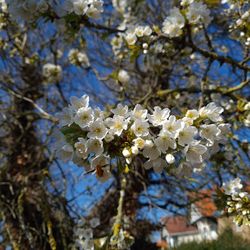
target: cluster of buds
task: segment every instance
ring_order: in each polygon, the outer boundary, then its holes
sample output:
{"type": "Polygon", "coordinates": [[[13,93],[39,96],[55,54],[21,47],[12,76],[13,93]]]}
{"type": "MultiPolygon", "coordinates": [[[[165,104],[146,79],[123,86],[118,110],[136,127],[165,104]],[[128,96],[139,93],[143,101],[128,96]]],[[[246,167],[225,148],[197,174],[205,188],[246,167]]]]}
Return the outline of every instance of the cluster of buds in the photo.
{"type": "Polygon", "coordinates": [[[57,143],[59,153],[61,158],[67,160],[72,160],[78,164],[84,166],[89,171],[95,173],[98,179],[105,181],[111,176],[111,172],[121,166],[125,169],[135,165],[136,160],[139,159],[145,169],[152,169],[156,172],[160,173],[165,169],[175,164],[182,169],[200,169],[204,166],[204,162],[209,159],[212,155],[220,150],[220,144],[225,143],[226,139],[225,135],[228,133],[229,126],[223,122],[221,115],[223,108],[219,107],[214,103],[210,103],[206,106],[199,109],[188,110],[182,117],[178,117],[172,114],[168,108],[154,107],[152,114],[138,103],[134,108],[130,109],[127,105],[118,104],[110,113],[106,113],[97,108],[91,108],[89,105],[89,97],[85,95],[80,98],[74,97],[71,98],[71,104],[62,111],[58,116],[60,123],[63,141],[57,143]]]}
{"type": "Polygon", "coordinates": [[[243,186],[241,183],[241,179],[237,178],[223,185],[225,192],[227,196],[227,203],[226,201],[227,207],[227,211],[228,213],[233,215],[234,217],[234,221],[238,226],[245,225],[249,226],[250,224],[250,197],[248,193],[242,191],[243,186]]]}

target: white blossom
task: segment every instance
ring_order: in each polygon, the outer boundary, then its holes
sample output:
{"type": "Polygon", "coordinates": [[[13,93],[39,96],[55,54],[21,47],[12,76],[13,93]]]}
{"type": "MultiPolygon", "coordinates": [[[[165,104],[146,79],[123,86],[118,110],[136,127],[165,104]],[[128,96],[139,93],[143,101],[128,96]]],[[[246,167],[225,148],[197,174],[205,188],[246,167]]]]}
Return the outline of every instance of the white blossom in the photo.
{"type": "Polygon", "coordinates": [[[111,109],[111,112],[115,115],[122,116],[126,117],[128,112],[128,107],[127,105],[123,106],[123,105],[119,103],[116,107],[115,109],[111,109]]]}
{"type": "Polygon", "coordinates": [[[185,124],[184,122],[180,120],[176,120],[176,117],[172,115],[163,123],[163,127],[162,131],[166,133],[170,133],[168,134],[173,138],[177,138],[180,130],[185,126],[185,124]]]}
{"type": "Polygon", "coordinates": [[[198,132],[197,128],[193,126],[186,126],[188,125],[184,126],[179,132],[178,137],[178,143],[179,145],[184,146],[192,143],[194,139],[194,137],[198,132]]]}
{"type": "Polygon", "coordinates": [[[170,110],[166,108],[165,109],[161,109],[161,108],[157,106],[153,108],[155,109],[154,110],[152,115],[148,115],[148,118],[151,123],[155,126],[159,126],[163,124],[164,122],[165,121],[166,121],[169,116],[170,112],[170,110]]]}
{"type": "Polygon", "coordinates": [[[78,111],[81,108],[88,108],[89,104],[89,96],[85,95],[83,95],[83,96],[79,98],[75,96],[72,96],[70,99],[71,106],[74,111],[78,111]]]}
{"type": "Polygon", "coordinates": [[[87,145],[87,152],[90,153],[94,153],[96,157],[97,156],[100,155],[104,152],[103,143],[101,140],[94,138],[90,138],[89,140],[88,138],[87,145]]]}
{"type": "Polygon", "coordinates": [[[131,127],[132,130],[136,136],[140,137],[147,136],[149,133],[149,125],[147,121],[143,120],[135,120],[135,121],[131,127]]]}
{"type": "Polygon", "coordinates": [[[165,162],[162,158],[159,158],[155,159],[151,160],[151,159],[144,163],[144,167],[145,169],[149,169],[153,168],[153,170],[157,173],[162,173],[163,169],[167,167],[167,165],[166,160],[165,162]]]}
{"type": "Polygon", "coordinates": [[[124,119],[124,117],[122,116],[116,115],[112,118],[107,118],[106,121],[107,126],[111,129],[114,135],[116,135],[120,136],[123,131],[127,129],[129,120],[128,119],[124,119]]]}
{"type": "Polygon", "coordinates": [[[144,27],[142,26],[137,26],[135,29],[135,35],[138,37],[143,37],[144,33],[144,27]]]}
{"type": "Polygon", "coordinates": [[[140,120],[141,119],[146,119],[148,111],[146,110],[148,109],[143,109],[141,105],[139,104],[137,104],[131,113],[131,118],[140,120]]]}
{"type": "Polygon", "coordinates": [[[226,194],[229,195],[233,195],[238,194],[241,190],[243,186],[241,182],[241,179],[240,178],[236,178],[226,183],[223,183],[223,187],[225,191],[226,194]]]}
{"type": "Polygon", "coordinates": [[[189,118],[190,119],[195,120],[199,117],[199,113],[198,110],[194,109],[190,110],[189,109],[186,113],[185,117],[189,118]]]}
{"type": "Polygon", "coordinates": [[[182,33],[182,29],[185,25],[185,20],[183,16],[180,12],[178,8],[174,7],[170,12],[170,15],[167,17],[163,23],[162,32],[171,38],[180,36],[182,33]]]}
{"type": "Polygon", "coordinates": [[[152,28],[151,30],[150,26],[144,26],[143,31],[143,35],[146,36],[150,36],[152,33],[152,28]]]}
{"type": "Polygon", "coordinates": [[[183,121],[188,125],[192,125],[195,120],[199,118],[199,114],[198,110],[194,109],[192,110],[188,110],[186,113],[185,117],[182,118],[182,122],[183,121]]]}
{"type": "Polygon", "coordinates": [[[166,153],[166,151],[170,148],[172,149],[176,149],[176,143],[174,139],[170,137],[171,136],[167,133],[161,132],[157,138],[155,139],[155,143],[157,147],[162,153],[166,153]]]}
{"type": "Polygon", "coordinates": [[[79,158],[84,159],[86,159],[88,157],[87,146],[87,141],[83,138],[78,138],[78,140],[74,145],[74,146],[76,150],[76,154],[79,158]]]}
{"type": "Polygon", "coordinates": [[[89,138],[93,138],[102,139],[105,137],[108,131],[108,130],[104,124],[103,120],[102,119],[98,119],[96,120],[92,123],[91,123],[89,127],[89,131],[87,135],[89,138]]]}
{"type": "Polygon", "coordinates": [[[195,24],[199,23],[203,23],[206,25],[207,25],[211,22],[210,11],[207,7],[206,5],[201,2],[192,2],[189,7],[186,15],[189,22],[190,23],[195,24]]]}
{"type": "Polygon", "coordinates": [[[152,29],[148,26],[137,26],[135,29],[135,35],[139,38],[145,36],[150,36],[152,32],[152,29]]]}
{"type": "Polygon", "coordinates": [[[186,156],[186,160],[191,163],[201,163],[203,160],[202,156],[207,150],[207,149],[204,145],[200,144],[200,141],[193,141],[192,144],[189,145],[185,147],[184,152],[186,156]]]}
{"type": "Polygon", "coordinates": [[[144,147],[146,143],[147,142],[143,139],[139,137],[133,140],[134,144],[134,147],[135,145],[138,149],[142,150],[144,147]]]}
{"type": "Polygon", "coordinates": [[[105,116],[105,113],[99,108],[95,108],[94,111],[94,115],[95,119],[99,119],[104,120],[105,116]]]}
{"type": "Polygon", "coordinates": [[[81,128],[85,128],[89,126],[93,122],[94,118],[93,112],[92,108],[88,107],[89,108],[84,108],[85,107],[78,109],[78,110],[74,119],[74,122],[80,126],[81,128]]]}
{"type": "Polygon", "coordinates": [[[212,102],[207,105],[208,106],[202,107],[199,111],[199,113],[201,117],[209,118],[211,121],[216,122],[222,121],[221,113],[225,110],[221,107],[219,107],[213,102],[212,102]]]}
{"type": "Polygon", "coordinates": [[[137,41],[137,37],[135,33],[133,32],[128,32],[125,37],[126,42],[127,40],[128,45],[131,45],[129,46],[134,45],[135,45],[136,41],[137,41]]]}
{"type": "Polygon", "coordinates": [[[74,153],[73,147],[69,144],[65,144],[61,149],[57,151],[57,154],[59,158],[65,162],[72,160],[73,156],[73,151],[74,153]]]}
{"type": "Polygon", "coordinates": [[[66,107],[64,108],[63,108],[62,112],[58,113],[57,113],[56,117],[57,117],[59,122],[59,126],[62,127],[67,125],[69,126],[74,122],[73,117],[73,112],[71,108],[67,107],[66,107]]]}
{"type": "Polygon", "coordinates": [[[145,146],[143,150],[143,156],[150,159],[150,160],[154,160],[158,158],[160,155],[161,154],[157,147],[154,145],[152,146],[145,146]]]}
{"type": "Polygon", "coordinates": [[[191,165],[189,162],[182,162],[178,167],[176,173],[178,177],[188,177],[192,174],[193,170],[193,166],[194,164],[191,165]]]}
{"type": "Polygon", "coordinates": [[[214,124],[210,124],[208,125],[202,125],[201,128],[200,135],[201,137],[206,139],[208,142],[208,146],[209,146],[213,145],[215,140],[217,139],[221,132],[221,130],[214,124]]]}

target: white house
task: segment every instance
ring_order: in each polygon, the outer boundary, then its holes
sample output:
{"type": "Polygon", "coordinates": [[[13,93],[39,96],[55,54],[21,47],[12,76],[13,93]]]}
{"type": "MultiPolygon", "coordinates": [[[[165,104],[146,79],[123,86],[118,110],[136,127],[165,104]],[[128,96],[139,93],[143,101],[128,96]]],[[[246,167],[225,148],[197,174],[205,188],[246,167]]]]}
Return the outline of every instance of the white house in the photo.
{"type": "Polygon", "coordinates": [[[179,245],[183,243],[194,241],[200,242],[205,240],[208,241],[217,239],[218,235],[218,231],[217,218],[215,215],[217,210],[211,198],[207,197],[194,203],[190,206],[189,216],[176,216],[166,217],[162,220],[164,224],[162,235],[162,240],[166,241],[168,246],[170,249],[179,245]]]}

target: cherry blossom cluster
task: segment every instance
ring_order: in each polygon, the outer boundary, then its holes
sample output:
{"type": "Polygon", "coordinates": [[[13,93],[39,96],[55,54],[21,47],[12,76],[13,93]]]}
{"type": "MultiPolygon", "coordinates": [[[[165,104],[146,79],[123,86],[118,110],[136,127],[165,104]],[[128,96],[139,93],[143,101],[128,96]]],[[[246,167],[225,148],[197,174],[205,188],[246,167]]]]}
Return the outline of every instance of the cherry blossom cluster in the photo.
{"type": "Polygon", "coordinates": [[[122,162],[123,166],[132,164],[136,159],[140,158],[145,169],[152,169],[160,173],[169,166],[175,163],[182,169],[200,169],[213,153],[220,151],[220,144],[226,141],[225,135],[228,133],[229,125],[224,123],[221,116],[224,108],[218,107],[215,103],[211,103],[199,109],[187,110],[186,114],[182,117],[178,117],[172,114],[168,108],[154,107],[152,114],[138,103],[133,109],[129,109],[127,105],[118,104],[114,109],[111,109],[111,114],[106,113],[98,108],[93,108],[89,106],[89,97],[85,95],[80,98],[72,97],[70,105],[58,114],[63,140],[59,144],[59,153],[62,159],[67,160],[71,160],[86,167],[88,171],[94,172],[101,181],[107,180],[111,175],[111,171],[115,169],[112,163],[122,162]]]}
{"type": "Polygon", "coordinates": [[[56,65],[51,63],[46,63],[48,64],[43,65],[43,76],[47,82],[53,83],[56,82],[60,81],[62,77],[62,69],[60,65],[56,65]]]}
{"type": "Polygon", "coordinates": [[[75,13],[77,15],[86,15],[89,17],[94,18],[98,18],[103,10],[103,1],[101,0],[66,0],[64,6],[65,10],[70,13],[71,12],[75,13]]]}
{"type": "Polygon", "coordinates": [[[206,5],[201,2],[189,1],[182,1],[182,5],[186,6],[185,7],[184,11],[180,11],[180,9],[175,7],[171,10],[169,16],[164,20],[162,29],[163,33],[170,37],[170,38],[175,37],[182,35],[184,26],[185,26],[185,19],[187,19],[188,23],[192,25],[203,24],[206,26],[211,22],[210,10],[208,9],[206,5]]]}
{"type": "Polygon", "coordinates": [[[227,204],[226,208],[229,214],[232,214],[234,217],[234,221],[237,225],[242,226],[240,225],[245,225],[249,226],[250,224],[250,195],[242,190],[243,186],[239,177],[228,182],[223,184],[224,191],[227,196],[227,204]]]}
{"type": "Polygon", "coordinates": [[[146,37],[151,35],[152,33],[152,29],[148,26],[139,26],[137,27],[133,30],[130,31],[126,33],[126,38],[125,36],[126,41],[130,46],[135,44],[137,40],[143,37],[146,37]]]}
{"type": "Polygon", "coordinates": [[[187,23],[195,28],[192,31],[197,32],[204,26],[202,25],[208,26],[213,18],[210,15],[210,11],[205,4],[199,1],[183,0],[181,3],[181,8],[174,7],[170,10],[169,14],[164,21],[162,25],[161,30],[156,26],[152,28],[150,26],[146,25],[133,26],[133,25],[127,26],[127,30],[124,34],[123,32],[120,33],[112,39],[111,44],[115,55],[119,57],[119,52],[125,39],[127,46],[131,49],[133,49],[135,45],[139,45],[143,48],[143,53],[146,54],[151,46],[154,47],[157,43],[157,36],[165,36],[171,38],[173,38],[181,36],[187,23]]]}

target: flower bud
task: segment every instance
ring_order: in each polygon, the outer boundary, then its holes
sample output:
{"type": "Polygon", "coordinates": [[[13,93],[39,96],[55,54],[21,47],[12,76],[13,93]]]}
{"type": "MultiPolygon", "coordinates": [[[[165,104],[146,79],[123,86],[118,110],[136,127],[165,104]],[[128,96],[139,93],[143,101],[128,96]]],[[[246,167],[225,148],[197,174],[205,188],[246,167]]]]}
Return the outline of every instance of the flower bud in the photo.
{"type": "Polygon", "coordinates": [[[122,152],[122,153],[125,158],[129,158],[131,156],[131,152],[126,148],[124,148],[122,152]]]}
{"type": "Polygon", "coordinates": [[[168,164],[173,164],[175,161],[175,157],[171,154],[167,154],[166,156],[166,160],[168,164]]]}
{"type": "Polygon", "coordinates": [[[154,144],[152,140],[146,140],[145,142],[145,146],[149,147],[153,147],[154,144]]]}
{"type": "Polygon", "coordinates": [[[142,49],[148,49],[148,44],[147,43],[143,43],[142,47],[144,48],[142,49]]]}
{"type": "Polygon", "coordinates": [[[139,152],[139,151],[138,147],[134,146],[132,146],[131,149],[133,155],[137,155],[139,152]]]}
{"type": "Polygon", "coordinates": [[[128,82],[130,79],[130,77],[127,71],[123,70],[120,70],[118,74],[118,80],[122,83],[128,83],[128,82]]]}

